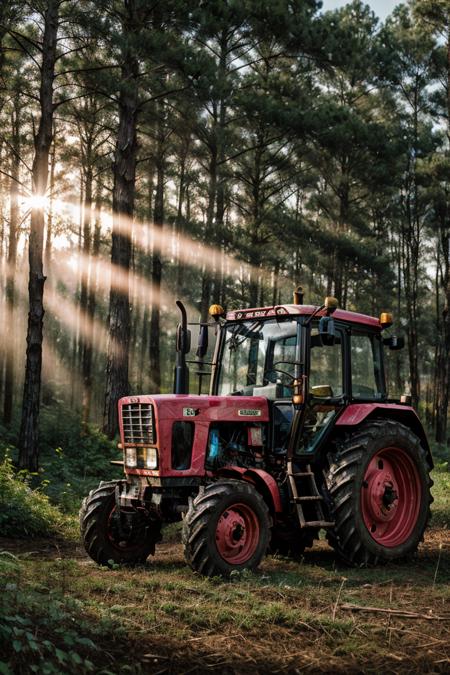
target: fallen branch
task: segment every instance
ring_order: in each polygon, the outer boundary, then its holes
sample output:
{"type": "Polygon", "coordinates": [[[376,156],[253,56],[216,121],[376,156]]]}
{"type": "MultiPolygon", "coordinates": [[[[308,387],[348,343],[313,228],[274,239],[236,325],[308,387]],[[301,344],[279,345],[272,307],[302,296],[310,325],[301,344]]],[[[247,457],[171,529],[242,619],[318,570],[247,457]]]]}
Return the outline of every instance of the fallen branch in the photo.
{"type": "Polygon", "coordinates": [[[346,603],[343,604],[339,607],[344,610],[355,611],[360,611],[382,613],[390,615],[412,618],[417,618],[429,620],[437,620],[441,621],[450,620],[450,617],[446,617],[430,614],[426,614],[404,610],[374,607],[363,606],[346,603]]]}

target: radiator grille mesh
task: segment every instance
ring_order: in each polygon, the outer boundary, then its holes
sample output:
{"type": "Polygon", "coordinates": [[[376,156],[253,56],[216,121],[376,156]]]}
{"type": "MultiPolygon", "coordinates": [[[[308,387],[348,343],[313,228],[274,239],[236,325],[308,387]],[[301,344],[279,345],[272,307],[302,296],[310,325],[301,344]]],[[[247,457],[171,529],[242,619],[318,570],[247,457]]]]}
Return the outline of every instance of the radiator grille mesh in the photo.
{"type": "Polygon", "coordinates": [[[131,403],[122,406],[122,416],[124,439],[125,444],[154,444],[156,441],[156,432],[154,426],[153,405],[146,403],[131,403]]]}

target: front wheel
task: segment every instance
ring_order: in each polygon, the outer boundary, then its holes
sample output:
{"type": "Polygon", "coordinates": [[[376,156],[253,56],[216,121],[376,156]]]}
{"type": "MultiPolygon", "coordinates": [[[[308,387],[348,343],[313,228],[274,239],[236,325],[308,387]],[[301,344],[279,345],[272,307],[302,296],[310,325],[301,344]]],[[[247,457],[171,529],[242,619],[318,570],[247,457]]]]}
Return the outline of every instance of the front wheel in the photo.
{"type": "Polygon", "coordinates": [[[185,559],[192,569],[206,576],[229,576],[233,570],[256,569],[265,555],[268,546],[270,525],[267,505],[253,486],[245,482],[236,480],[226,480],[217,482],[207,486],[192,502],[183,523],[183,539],[185,559]]]}
{"type": "Polygon", "coordinates": [[[152,519],[138,511],[120,511],[116,508],[115,495],[116,481],[102,483],[84,499],[80,511],[80,528],[84,546],[86,551],[94,561],[101,565],[123,564],[132,565],[144,563],[148,556],[155,553],[155,545],[161,538],[161,522],[157,519],[152,519]]]}
{"type": "Polygon", "coordinates": [[[327,483],[334,507],[335,526],[328,536],[329,541],[343,560],[354,565],[375,564],[405,557],[416,550],[429,520],[432,499],[430,491],[432,484],[427,456],[417,436],[405,426],[392,420],[375,420],[364,425],[348,438],[341,447],[330,468],[327,483]]]}

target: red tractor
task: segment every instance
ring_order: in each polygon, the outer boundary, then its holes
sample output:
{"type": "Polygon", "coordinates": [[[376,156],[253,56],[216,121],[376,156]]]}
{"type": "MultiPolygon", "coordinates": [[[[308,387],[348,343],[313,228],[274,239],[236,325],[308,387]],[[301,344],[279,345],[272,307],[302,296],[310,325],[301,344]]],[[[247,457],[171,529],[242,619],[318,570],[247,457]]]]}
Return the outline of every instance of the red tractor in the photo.
{"type": "Polygon", "coordinates": [[[333,297],[319,307],[302,305],[302,292],[297,288],[293,304],[227,312],[217,305],[211,307],[212,324],[200,324],[197,360],[185,362],[191,341],[183,303],[177,302],[183,317],[177,331],[177,358],[174,394],[129,396],[119,401],[120,433],[125,479],[103,483],[83,501],[80,514],[81,529],[86,551],[100,565],[143,563],[160,540],[162,525],[183,519],[184,557],[193,570],[205,575],[229,575],[233,570],[256,569],[268,550],[299,557],[324,528],[330,544],[346,563],[361,566],[401,558],[414,552],[422,539],[430,514],[432,457],[422,425],[407,401],[389,400],[386,388],[383,349],[401,349],[403,339],[382,332],[393,323],[389,313],[377,318],[338,309],[333,297]],[[199,380],[210,374],[210,395],[189,395],[189,363],[197,363],[199,380]],[[205,364],[210,326],[215,326],[216,339],[213,359],[205,364]]]}

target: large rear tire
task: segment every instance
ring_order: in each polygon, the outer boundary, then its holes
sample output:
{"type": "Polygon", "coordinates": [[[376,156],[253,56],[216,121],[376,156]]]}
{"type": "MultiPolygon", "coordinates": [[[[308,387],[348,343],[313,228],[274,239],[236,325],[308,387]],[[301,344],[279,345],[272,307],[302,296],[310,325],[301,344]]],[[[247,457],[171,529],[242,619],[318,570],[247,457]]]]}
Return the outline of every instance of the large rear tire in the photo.
{"type": "Polygon", "coordinates": [[[102,482],[97,489],[91,491],[83,501],[80,510],[80,528],[84,546],[86,551],[94,561],[103,566],[111,566],[115,564],[135,565],[144,563],[148,556],[155,553],[155,545],[161,538],[161,523],[158,519],[152,520],[136,511],[125,512],[121,513],[116,509],[115,494],[116,481],[102,482]]]}
{"type": "Polygon", "coordinates": [[[421,541],[430,516],[430,505],[433,500],[430,491],[432,483],[427,455],[418,438],[409,428],[392,420],[374,420],[361,427],[343,443],[330,467],[327,480],[329,492],[332,498],[335,526],[328,534],[329,541],[341,558],[349,564],[361,566],[403,558],[413,553],[421,541]]]}
{"type": "Polygon", "coordinates": [[[185,559],[192,569],[206,576],[229,576],[231,572],[247,569],[253,570],[257,568],[264,556],[268,547],[270,525],[268,509],[262,497],[253,486],[243,481],[233,480],[225,480],[208,485],[192,502],[183,523],[183,539],[185,559]]]}

